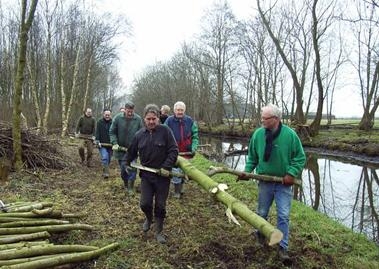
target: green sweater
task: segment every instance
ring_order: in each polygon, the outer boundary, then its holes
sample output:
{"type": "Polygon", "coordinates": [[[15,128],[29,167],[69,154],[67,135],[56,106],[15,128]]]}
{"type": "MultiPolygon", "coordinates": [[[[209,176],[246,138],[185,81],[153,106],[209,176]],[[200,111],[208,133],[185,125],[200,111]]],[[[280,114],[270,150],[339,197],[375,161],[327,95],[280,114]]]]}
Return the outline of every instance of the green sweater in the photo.
{"type": "Polygon", "coordinates": [[[297,177],[299,176],[305,164],[306,158],[301,142],[295,131],[286,125],[282,125],[281,132],[273,141],[273,147],[269,161],[267,163],[263,160],[266,142],[265,137],[265,128],[258,128],[253,134],[249,142],[248,155],[245,168],[245,172],[252,172],[255,168],[255,173],[282,177],[287,174],[297,177]]]}
{"type": "MultiPolygon", "coordinates": [[[[134,114],[132,118],[127,118],[122,114],[117,114],[113,120],[109,130],[110,141],[113,145],[117,144],[120,146],[128,148],[130,145],[134,137],[136,132],[143,127],[142,119],[138,114],[134,114]]],[[[117,159],[122,159],[125,152],[119,151],[115,151],[113,156],[117,159]]]]}

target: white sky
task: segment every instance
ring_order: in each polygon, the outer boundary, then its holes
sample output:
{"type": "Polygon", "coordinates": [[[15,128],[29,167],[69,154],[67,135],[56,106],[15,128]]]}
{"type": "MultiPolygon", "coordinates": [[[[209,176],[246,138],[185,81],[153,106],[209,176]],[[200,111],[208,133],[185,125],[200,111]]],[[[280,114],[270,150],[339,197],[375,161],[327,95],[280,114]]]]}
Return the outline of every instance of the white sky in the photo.
{"type": "MultiPolygon", "coordinates": [[[[214,0],[112,0],[92,0],[94,5],[98,6],[102,10],[106,10],[114,14],[122,14],[126,16],[133,26],[133,37],[123,40],[122,56],[120,69],[120,73],[129,88],[134,76],[138,74],[145,66],[152,65],[158,61],[164,61],[170,59],[173,54],[180,51],[181,45],[184,41],[189,41],[195,33],[200,33],[200,21],[206,10],[212,6],[214,0]]],[[[248,0],[231,0],[231,5],[234,13],[238,18],[242,18],[246,17],[254,11],[252,6],[256,1],[248,0]]]]}

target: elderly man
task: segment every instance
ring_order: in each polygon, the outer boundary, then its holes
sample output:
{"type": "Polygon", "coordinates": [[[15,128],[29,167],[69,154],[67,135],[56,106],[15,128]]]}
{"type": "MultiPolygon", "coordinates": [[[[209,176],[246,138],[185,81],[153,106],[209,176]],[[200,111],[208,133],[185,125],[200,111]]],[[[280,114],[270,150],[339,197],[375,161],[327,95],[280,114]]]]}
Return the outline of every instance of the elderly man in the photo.
{"type": "MultiPolygon", "coordinates": [[[[192,158],[197,150],[199,138],[198,135],[198,127],[195,121],[189,116],[185,114],[186,108],[184,102],[179,101],[174,104],[174,115],[168,117],[164,124],[168,126],[172,131],[173,133],[179,148],[179,154],[186,158],[192,158]]],[[[174,185],[174,197],[180,199],[182,194],[183,183],[183,179],[178,177],[173,177],[172,181],[174,185]]],[[[183,173],[179,167],[174,168],[175,172],[183,173]]]]}
{"type": "MultiPolygon", "coordinates": [[[[258,208],[257,213],[266,220],[271,206],[275,200],[277,213],[277,227],[283,234],[283,238],[279,244],[279,256],[285,263],[290,260],[287,250],[289,245],[289,220],[292,197],[292,187],[295,178],[300,176],[301,172],[304,167],[306,159],[304,151],[300,140],[295,131],[281,122],[281,110],[276,106],[271,104],[262,108],[261,114],[262,126],[254,132],[250,140],[248,150],[248,155],[245,167],[245,172],[251,172],[255,170],[255,173],[260,174],[283,177],[282,183],[265,182],[259,181],[258,208]]],[[[261,244],[265,244],[265,237],[257,231],[257,236],[258,240],[261,244]]],[[[242,174],[239,178],[241,180],[247,180],[246,174],[242,174]]]]}

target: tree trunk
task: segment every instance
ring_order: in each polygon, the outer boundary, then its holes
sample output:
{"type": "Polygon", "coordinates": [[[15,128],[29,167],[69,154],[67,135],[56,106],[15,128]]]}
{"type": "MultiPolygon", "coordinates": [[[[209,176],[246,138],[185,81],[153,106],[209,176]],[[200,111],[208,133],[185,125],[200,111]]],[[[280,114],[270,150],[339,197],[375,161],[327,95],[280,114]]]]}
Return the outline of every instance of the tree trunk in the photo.
{"type": "Polygon", "coordinates": [[[221,202],[228,207],[227,211],[227,215],[233,219],[232,213],[236,213],[240,217],[248,223],[260,231],[268,240],[268,245],[273,245],[279,243],[283,236],[281,232],[264,219],[250,210],[247,206],[237,199],[227,193],[223,190],[223,186],[214,181],[208,176],[195,168],[189,161],[184,158],[179,156],[177,162],[180,168],[187,174],[189,178],[197,182],[204,189],[213,193],[217,200],[221,202]]]}
{"type": "Polygon", "coordinates": [[[21,133],[21,128],[20,124],[21,120],[21,107],[20,109],[21,103],[22,90],[24,79],[24,72],[26,60],[27,43],[28,39],[28,33],[33,21],[36,8],[38,0],[32,0],[30,7],[29,14],[27,20],[26,19],[27,0],[22,1],[21,12],[21,17],[19,34],[18,47],[17,67],[15,81],[15,87],[13,105],[13,122],[12,135],[13,139],[14,167],[16,171],[20,171],[23,165],[22,160],[21,133]]]}

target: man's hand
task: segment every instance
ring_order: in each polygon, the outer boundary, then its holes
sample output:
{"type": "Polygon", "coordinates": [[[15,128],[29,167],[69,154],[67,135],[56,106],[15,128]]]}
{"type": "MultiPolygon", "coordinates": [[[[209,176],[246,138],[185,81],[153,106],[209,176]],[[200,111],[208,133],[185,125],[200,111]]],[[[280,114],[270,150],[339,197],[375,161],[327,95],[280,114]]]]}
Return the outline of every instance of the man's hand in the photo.
{"type": "Polygon", "coordinates": [[[80,134],[79,133],[75,133],[75,138],[79,138],[80,134]]]}
{"type": "Polygon", "coordinates": [[[244,180],[245,181],[250,179],[250,177],[246,174],[248,173],[243,172],[238,176],[236,181],[244,180]]]}
{"type": "Polygon", "coordinates": [[[164,168],[160,168],[157,174],[164,177],[170,177],[170,171],[164,168]]]}
{"type": "Polygon", "coordinates": [[[99,140],[95,140],[94,143],[98,148],[101,148],[101,142],[100,144],[99,140]]]}
{"type": "Polygon", "coordinates": [[[194,150],[191,151],[191,156],[194,157],[196,153],[196,151],[194,150]]]}
{"type": "Polygon", "coordinates": [[[92,136],[92,140],[95,141],[96,137],[94,136],[92,136]]]}
{"type": "Polygon", "coordinates": [[[282,184],[283,184],[287,186],[292,186],[294,183],[294,177],[291,175],[287,174],[283,177],[282,184]]]}
{"type": "Polygon", "coordinates": [[[118,151],[120,148],[121,147],[117,144],[114,144],[112,147],[113,152],[114,151],[118,151]]]}

